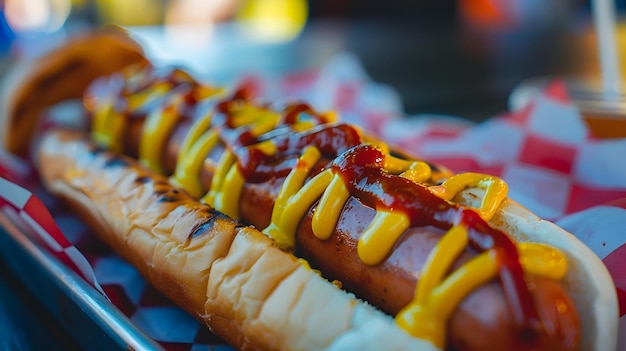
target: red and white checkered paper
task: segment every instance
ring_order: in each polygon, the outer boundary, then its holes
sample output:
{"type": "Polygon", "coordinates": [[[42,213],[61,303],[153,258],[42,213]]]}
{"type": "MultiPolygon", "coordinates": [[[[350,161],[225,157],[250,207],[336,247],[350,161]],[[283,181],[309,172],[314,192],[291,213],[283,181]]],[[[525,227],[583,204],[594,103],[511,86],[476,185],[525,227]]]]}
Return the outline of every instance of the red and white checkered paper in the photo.
{"type": "MultiPolygon", "coordinates": [[[[304,100],[321,110],[332,109],[339,112],[342,120],[361,125],[367,130],[425,159],[442,164],[455,171],[476,171],[498,175],[509,184],[511,197],[542,217],[552,220],[577,236],[595,251],[608,268],[616,284],[620,301],[620,348],[626,348],[626,236],[620,224],[626,223],[626,164],[619,157],[626,154],[626,139],[599,140],[593,137],[568,97],[563,85],[557,82],[535,98],[523,109],[506,113],[475,125],[461,119],[438,116],[403,116],[401,102],[397,94],[388,87],[371,82],[357,61],[349,55],[340,55],[319,70],[301,72],[279,77],[247,76],[237,83],[250,87],[257,95],[269,101],[304,100]]],[[[137,271],[122,260],[91,235],[88,228],[62,204],[44,192],[28,172],[29,168],[5,154],[0,153],[0,176],[25,186],[41,198],[51,213],[60,231],[84,256],[93,268],[99,285],[113,303],[145,332],[169,350],[191,350],[209,347],[215,350],[230,349],[192,318],[157,292],[140,277],[137,271]]],[[[0,196],[6,205],[17,195],[0,188],[0,196]]],[[[37,219],[43,211],[39,209],[32,217],[37,219]]]]}

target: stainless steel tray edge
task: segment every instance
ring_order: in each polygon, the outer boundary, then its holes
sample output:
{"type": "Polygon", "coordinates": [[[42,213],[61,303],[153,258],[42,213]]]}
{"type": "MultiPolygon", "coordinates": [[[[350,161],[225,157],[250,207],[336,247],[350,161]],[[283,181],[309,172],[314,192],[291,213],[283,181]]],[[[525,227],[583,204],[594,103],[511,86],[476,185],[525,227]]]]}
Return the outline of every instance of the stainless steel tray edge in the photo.
{"type": "Polygon", "coordinates": [[[115,306],[73,271],[63,264],[47,250],[19,229],[8,216],[0,212],[0,257],[33,294],[49,311],[54,317],[84,349],[95,350],[164,350],[159,344],[140,330],[115,306]]]}

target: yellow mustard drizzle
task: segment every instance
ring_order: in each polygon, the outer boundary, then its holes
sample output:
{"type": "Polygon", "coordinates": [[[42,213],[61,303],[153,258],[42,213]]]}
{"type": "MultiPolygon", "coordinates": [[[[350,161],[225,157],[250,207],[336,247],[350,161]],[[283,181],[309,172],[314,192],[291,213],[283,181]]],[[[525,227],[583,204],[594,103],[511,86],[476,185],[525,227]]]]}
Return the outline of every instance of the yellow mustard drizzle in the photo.
{"type": "Polygon", "coordinates": [[[122,114],[115,110],[113,101],[107,101],[95,110],[93,117],[91,136],[95,143],[102,147],[106,148],[118,153],[122,152],[122,136],[127,124],[126,117],[122,114]]]}
{"type": "MultiPolygon", "coordinates": [[[[219,162],[208,193],[203,196],[203,189],[200,179],[201,168],[207,155],[220,142],[219,135],[215,129],[211,129],[212,114],[207,114],[196,120],[184,138],[179,151],[177,164],[171,180],[176,184],[182,187],[195,197],[200,198],[205,202],[221,211],[230,213],[233,218],[238,218],[238,210],[234,210],[233,201],[229,201],[230,196],[226,198],[221,194],[226,186],[239,184],[240,176],[231,172],[229,180],[225,180],[235,164],[235,160],[231,152],[227,150],[222,156],[219,162]]],[[[253,134],[260,134],[271,129],[278,121],[279,116],[266,110],[246,105],[237,112],[237,116],[234,120],[236,127],[241,127],[247,125],[253,125],[253,134]]],[[[222,93],[220,88],[207,91],[207,95],[222,93]]],[[[239,201],[234,196],[232,200],[239,201]]]]}
{"type": "Polygon", "coordinates": [[[335,228],[335,223],[337,223],[341,212],[350,195],[348,190],[344,182],[338,175],[334,175],[327,189],[322,195],[313,217],[312,220],[312,229],[317,238],[324,240],[329,239],[335,228]]]}
{"type": "MultiPolygon", "coordinates": [[[[231,167],[236,164],[236,158],[232,151],[226,149],[221,156],[216,166],[209,191],[205,195],[202,199],[202,201],[223,212],[224,211],[224,207],[222,203],[223,198],[224,184],[228,173],[231,167]]],[[[238,218],[237,216],[232,218],[238,218]]]]}
{"type": "Polygon", "coordinates": [[[216,131],[210,129],[211,121],[211,114],[207,114],[202,117],[197,119],[193,124],[186,135],[180,147],[178,154],[177,162],[174,173],[169,179],[172,183],[183,188],[196,198],[201,198],[204,190],[200,178],[201,170],[205,157],[215,146],[219,141],[219,136],[216,131]]]}
{"type": "Polygon", "coordinates": [[[162,162],[162,155],[163,151],[162,147],[166,144],[168,138],[180,117],[179,106],[183,101],[181,96],[176,96],[168,106],[162,109],[156,109],[150,112],[147,117],[143,127],[141,133],[138,157],[140,162],[149,169],[160,174],[164,173],[162,162]]]}
{"type": "Polygon", "coordinates": [[[525,272],[534,275],[538,275],[557,280],[561,279],[565,276],[567,269],[567,260],[564,254],[560,251],[550,246],[544,244],[527,242],[523,243],[517,243],[517,247],[521,254],[520,257],[520,262],[525,272]]]}
{"type": "Polygon", "coordinates": [[[468,172],[469,173],[461,173],[453,176],[444,182],[441,186],[435,187],[429,187],[429,190],[441,198],[450,201],[459,193],[467,187],[476,187],[484,189],[485,192],[482,198],[480,206],[474,209],[484,221],[489,221],[494,215],[502,201],[506,198],[508,191],[508,184],[501,179],[497,177],[485,174],[468,172]]]}
{"type": "MultiPolygon", "coordinates": [[[[236,157],[232,150],[226,149],[218,162],[209,190],[201,200],[234,219],[240,218],[239,207],[239,200],[245,184],[245,180],[238,167],[236,157]]],[[[267,109],[246,104],[242,104],[237,111],[234,112],[232,120],[235,128],[248,127],[251,134],[255,137],[268,132],[275,128],[280,120],[280,115],[267,109]]],[[[267,154],[275,153],[275,149],[271,143],[262,143],[255,146],[267,154]]],[[[195,162],[201,163],[203,159],[196,159],[195,162]]]]}
{"type": "MultiPolygon", "coordinates": [[[[203,201],[218,210],[236,219],[240,218],[239,207],[239,200],[245,184],[245,180],[237,165],[235,156],[231,150],[226,150],[218,162],[209,191],[202,197],[203,201]]],[[[176,165],[174,180],[180,184],[189,184],[191,192],[202,188],[197,176],[205,156],[217,144],[218,134],[210,129],[210,120],[199,122],[198,128],[205,129],[204,133],[189,132],[183,144],[186,150],[190,144],[196,145],[202,141],[203,148],[198,147],[200,152],[196,155],[189,157],[183,155],[183,147],[180,154],[179,159],[185,159],[176,165]]],[[[280,114],[265,108],[261,108],[242,102],[232,116],[232,123],[234,128],[240,128],[247,127],[252,136],[257,137],[276,128],[280,121],[280,114]]],[[[268,155],[276,153],[276,147],[270,139],[252,146],[268,155]]],[[[315,127],[315,122],[306,121],[298,121],[290,126],[296,133],[315,127]]],[[[307,158],[299,160],[299,164],[306,164],[311,168],[315,162],[308,165],[307,158]]]]}
{"type": "Polygon", "coordinates": [[[231,119],[234,128],[238,128],[248,126],[252,135],[257,136],[270,131],[277,125],[280,119],[280,115],[268,109],[259,107],[246,103],[242,102],[238,109],[232,113],[231,119]]]}
{"type": "Polygon", "coordinates": [[[218,191],[217,191],[215,204],[216,208],[232,218],[238,219],[240,218],[239,205],[242,192],[245,184],[245,180],[238,167],[235,161],[229,168],[225,178],[222,184],[222,188],[218,191]]]}
{"type": "MultiPolygon", "coordinates": [[[[305,184],[306,174],[302,174],[296,177],[297,183],[291,179],[292,174],[299,172],[296,167],[288,176],[275,203],[271,219],[271,223],[263,232],[273,238],[282,248],[290,248],[294,246],[296,227],[308,208],[319,198],[319,202],[316,207],[312,220],[312,229],[315,236],[322,240],[328,239],[334,230],[344,206],[350,195],[343,179],[338,175],[333,174],[331,169],[326,170],[305,184]]],[[[378,211],[373,220],[366,229],[359,240],[357,248],[360,259],[368,265],[375,265],[383,261],[404,231],[409,228],[410,222],[406,214],[389,210],[378,211]]],[[[427,164],[417,161],[406,161],[387,155],[385,169],[390,172],[400,174],[410,179],[422,179],[431,173],[422,166],[427,164]]]]}
{"type": "MultiPolygon", "coordinates": [[[[312,220],[312,229],[315,236],[323,240],[328,239],[334,230],[344,206],[350,195],[348,190],[343,180],[329,169],[321,173],[305,184],[306,178],[310,169],[296,167],[288,175],[275,202],[270,224],[263,232],[274,239],[278,246],[287,249],[292,248],[295,243],[295,233],[300,220],[317,199],[319,199],[312,220]]],[[[404,213],[386,211],[378,213],[363,234],[358,244],[359,256],[365,264],[374,265],[381,262],[389,253],[400,236],[409,226],[409,219],[404,213]]],[[[422,168],[423,162],[405,161],[390,157],[389,169],[394,172],[422,179],[429,173],[422,168]]],[[[298,162],[311,166],[319,159],[319,155],[313,156],[311,150],[306,149],[298,162]]]]}
{"type": "MultiPolygon", "coordinates": [[[[235,154],[231,150],[226,150],[218,162],[212,181],[210,189],[201,200],[234,219],[240,218],[239,209],[239,200],[245,184],[245,180],[241,172],[238,167],[235,154]]],[[[267,154],[275,153],[275,146],[271,143],[263,143],[256,146],[267,154]]]]}
{"type": "Polygon", "coordinates": [[[270,225],[262,232],[273,238],[279,247],[287,249],[295,247],[295,233],[298,223],[308,209],[319,196],[330,181],[329,178],[332,177],[329,171],[324,171],[305,184],[306,179],[312,166],[318,161],[321,155],[318,149],[314,147],[306,147],[296,166],[287,176],[280,190],[274,205],[272,212],[270,225]]]}
{"type": "MultiPolygon", "coordinates": [[[[465,249],[468,243],[468,235],[464,227],[457,226],[452,228],[440,241],[431,252],[427,259],[415,290],[415,295],[411,303],[406,306],[396,315],[395,320],[399,326],[414,336],[429,340],[436,346],[443,349],[445,337],[445,329],[443,323],[446,319],[440,312],[443,306],[433,306],[434,301],[430,301],[430,295],[444,277],[457,256],[465,249]]],[[[450,306],[455,306],[450,301],[450,306]]]]}
{"type": "Polygon", "coordinates": [[[127,99],[128,106],[127,107],[129,111],[136,111],[145,106],[150,102],[157,99],[162,97],[169,93],[171,89],[171,85],[166,82],[157,82],[151,86],[147,89],[139,91],[129,95],[127,99]]]}
{"type": "Polygon", "coordinates": [[[364,263],[368,265],[375,265],[381,263],[384,259],[391,251],[394,245],[400,237],[410,226],[410,221],[407,215],[401,212],[383,211],[377,211],[374,219],[361,235],[357,245],[357,251],[359,256],[364,263]]]}
{"type": "MultiPolygon", "coordinates": [[[[478,255],[446,277],[447,273],[458,256],[465,248],[468,242],[468,233],[464,226],[458,225],[449,230],[431,252],[426,262],[420,278],[416,287],[414,299],[396,315],[395,320],[398,325],[413,336],[430,341],[435,346],[443,349],[446,341],[446,322],[463,298],[476,288],[496,277],[498,273],[498,265],[497,256],[493,248],[478,255]]],[[[567,267],[566,260],[562,253],[555,249],[546,245],[530,243],[517,244],[521,262],[525,272],[555,279],[562,279],[565,274],[567,267]]]]}
{"type": "Polygon", "coordinates": [[[426,162],[406,160],[400,159],[387,154],[385,158],[385,162],[384,167],[389,173],[398,174],[403,177],[418,183],[423,183],[431,179],[432,171],[431,173],[431,168],[426,162]]]}
{"type": "MultiPolygon", "coordinates": [[[[155,109],[149,113],[145,122],[140,140],[139,153],[139,161],[152,170],[160,174],[165,173],[163,168],[162,159],[163,148],[166,144],[168,139],[182,115],[182,110],[185,103],[184,96],[188,91],[171,92],[164,107],[155,109]]],[[[212,136],[215,132],[207,132],[210,121],[210,116],[206,116],[198,121],[193,127],[198,127],[201,132],[197,132],[192,128],[186,136],[181,148],[185,151],[178,156],[184,160],[176,162],[182,169],[172,178],[178,185],[197,194],[197,186],[202,159],[198,160],[200,155],[192,155],[196,151],[206,151],[205,156],[216,143],[212,143],[216,137],[212,136]],[[196,184],[191,180],[192,176],[196,179],[196,184]],[[204,132],[209,135],[200,135],[204,132]],[[189,190],[185,185],[191,186],[189,190]],[[189,177],[184,176],[189,173],[189,177]]],[[[154,89],[149,89],[141,95],[141,99],[129,100],[129,105],[135,108],[139,108],[149,100],[166,94],[171,87],[169,83],[159,82],[154,89]]],[[[220,93],[221,89],[206,87],[198,88],[199,98],[207,98],[220,93]]],[[[177,70],[175,73],[181,72],[177,70]]]]}

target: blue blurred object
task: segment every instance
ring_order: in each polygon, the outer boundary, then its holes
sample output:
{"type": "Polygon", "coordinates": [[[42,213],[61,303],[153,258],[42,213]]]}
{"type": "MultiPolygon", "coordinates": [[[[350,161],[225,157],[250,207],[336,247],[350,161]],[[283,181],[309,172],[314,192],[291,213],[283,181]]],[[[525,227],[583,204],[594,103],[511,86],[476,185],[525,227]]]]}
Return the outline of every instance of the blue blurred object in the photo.
{"type": "Polygon", "coordinates": [[[10,27],[6,20],[5,14],[4,10],[0,10],[0,53],[4,54],[8,52],[10,48],[12,43],[16,37],[15,33],[13,31],[10,27]]]}

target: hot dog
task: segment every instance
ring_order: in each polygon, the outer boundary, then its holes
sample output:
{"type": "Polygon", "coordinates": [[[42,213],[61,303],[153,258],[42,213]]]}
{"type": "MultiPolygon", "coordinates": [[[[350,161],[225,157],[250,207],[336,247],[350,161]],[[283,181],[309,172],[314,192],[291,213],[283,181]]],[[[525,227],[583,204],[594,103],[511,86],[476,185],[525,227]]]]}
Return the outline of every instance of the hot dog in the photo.
{"type": "MultiPolygon", "coordinates": [[[[147,219],[122,220],[123,216],[103,215],[128,195],[137,193],[160,203],[194,203],[186,193],[211,205],[206,211],[213,208],[248,225],[253,225],[273,239],[272,244],[305,259],[328,280],[336,280],[347,290],[395,317],[396,323],[413,338],[444,349],[573,349],[589,347],[598,341],[589,338],[598,309],[588,310],[581,301],[590,298],[564,289],[571,280],[593,287],[593,282],[582,282],[575,274],[565,272],[564,260],[578,272],[587,270],[563,248],[572,245],[573,239],[545,222],[540,222],[506,197],[506,185],[497,178],[475,174],[455,175],[422,161],[402,157],[350,125],[342,124],[302,103],[278,109],[256,103],[242,92],[226,93],[195,82],[188,74],[176,69],[159,76],[150,66],[141,65],[92,83],[85,96],[85,104],[92,115],[91,138],[99,147],[136,157],[144,167],[168,177],[168,181],[184,191],[173,188],[162,178],[153,178],[127,159],[103,152],[105,162],[95,156],[101,152],[79,137],[58,133],[44,139],[38,158],[43,179],[52,191],[63,196],[99,229],[101,235],[169,296],[204,321],[220,335],[237,346],[275,347],[266,340],[257,340],[233,314],[243,313],[236,295],[225,307],[212,306],[201,298],[208,293],[177,276],[176,269],[186,266],[177,255],[159,253],[161,241],[148,245],[147,253],[128,230],[147,219]],[[112,168],[133,174],[119,184],[102,178],[112,168]],[[560,249],[536,244],[520,244],[528,239],[557,242],[560,249]],[[562,244],[553,238],[541,239],[543,230],[561,237],[562,244]],[[380,234],[382,229],[397,238],[390,240],[380,234]],[[160,254],[172,261],[159,266],[160,254]],[[140,190],[148,184],[158,184],[158,189],[140,190]],[[174,288],[169,280],[182,281],[180,287],[174,288]]],[[[213,236],[222,231],[233,233],[241,224],[204,226],[206,215],[192,214],[193,220],[180,220],[183,234],[203,228],[213,236]]],[[[167,218],[180,207],[141,203],[136,210],[167,218]]],[[[258,237],[261,232],[247,227],[245,237],[258,237]]],[[[212,268],[208,280],[216,279],[212,268]]]]}
{"type": "MultiPolygon", "coordinates": [[[[240,91],[219,101],[212,115],[215,131],[222,127],[220,139],[252,146],[214,145],[203,164],[216,165],[207,167],[201,179],[210,184],[218,170],[229,150],[237,150],[238,164],[245,180],[241,196],[236,196],[238,208],[231,207],[226,201],[208,200],[217,209],[267,232],[281,225],[272,222],[272,210],[291,168],[306,146],[315,145],[325,156],[311,162],[308,166],[334,170],[343,161],[347,172],[360,166],[349,158],[367,156],[374,158],[386,157],[377,148],[362,146],[362,138],[357,130],[348,125],[328,123],[325,116],[320,116],[307,105],[298,104],[286,107],[283,116],[286,122],[268,133],[275,133],[274,138],[258,141],[248,132],[257,126],[235,126],[236,118],[244,119],[246,115],[228,110],[233,107],[258,110],[245,112],[269,119],[274,117],[274,111],[256,105],[240,91]],[[287,126],[298,123],[296,112],[315,116],[320,125],[301,132],[294,132],[287,126]],[[257,153],[255,147],[271,141],[280,151],[272,154],[271,159],[257,153]],[[220,118],[221,113],[224,119],[223,123],[214,121],[220,118]],[[268,199],[265,204],[257,199],[268,199]]],[[[304,219],[295,231],[294,242],[282,245],[288,249],[295,249],[297,255],[305,258],[328,278],[338,280],[350,291],[392,315],[396,315],[413,300],[417,278],[410,273],[422,270],[429,253],[451,227],[452,219],[432,220],[438,215],[452,218],[459,208],[428,192],[423,187],[404,183],[389,185],[389,192],[401,187],[411,189],[410,200],[412,205],[422,199],[418,211],[433,211],[433,213],[420,213],[414,216],[419,223],[407,228],[388,259],[367,264],[354,248],[358,246],[359,238],[378,213],[372,208],[388,209],[390,205],[365,203],[364,197],[350,192],[352,196],[343,207],[341,215],[336,221],[325,214],[322,220],[340,223],[326,241],[318,239],[313,230],[314,212],[324,210],[324,204],[313,205],[306,215],[299,213],[291,216],[304,219]],[[417,247],[424,251],[422,255],[413,253],[417,247]]],[[[537,332],[523,329],[530,326],[516,326],[505,296],[499,292],[500,286],[496,283],[484,286],[465,302],[450,319],[454,325],[463,326],[451,329],[449,344],[456,348],[483,349],[487,348],[506,349],[527,343],[526,347],[575,348],[578,322],[573,304],[564,292],[556,287],[555,281],[539,277],[526,277],[535,285],[533,301],[553,302],[533,307],[551,317],[540,324],[558,326],[555,330],[537,333],[538,337],[530,336],[525,341],[521,335],[537,332]],[[481,305],[493,305],[486,318],[468,311],[473,303],[481,305]],[[565,306],[566,313],[558,313],[558,309],[565,306]],[[557,294],[547,297],[548,292],[557,294]],[[558,306],[554,302],[564,303],[558,306]]],[[[159,143],[150,138],[146,125],[150,110],[144,114],[130,111],[133,127],[121,131],[115,139],[139,143],[120,143],[119,151],[137,157],[145,164],[167,175],[174,175],[173,180],[183,184],[188,182],[187,178],[175,175],[177,158],[187,156],[180,150],[191,130],[200,130],[187,122],[171,128],[172,137],[159,143]],[[156,159],[141,147],[147,140],[151,141],[150,150],[158,150],[156,159]]],[[[93,84],[86,98],[94,116],[107,109],[106,104],[116,104],[123,94],[113,97],[106,93],[106,87],[115,85],[107,78],[93,84]],[[96,94],[101,94],[107,98],[99,100],[96,94]]],[[[153,83],[140,83],[138,92],[127,92],[132,95],[149,95],[151,90],[160,84],[173,84],[168,90],[174,90],[190,78],[176,70],[166,72],[163,77],[153,76],[143,70],[139,74],[153,83]]],[[[405,180],[401,177],[391,178],[377,175],[370,180],[377,183],[405,180]]],[[[434,183],[444,175],[435,169],[435,177],[430,174],[424,181],[434,183]]],[[[306,184],[312,184],[321,171],[312,171],[306,184]]],[[[100,138],[111,148],[117,148],[109,136],[100,138]]],[[[211,185],[203,187],[197,194],[210,194],[211,185]]],[[[457,265],[475,255],[468,250],[457,265]]],[[[188,94],[182,98],[195,104],[194,94],[188,94]]],[[[371,168],[379,170],[385,166],[381,163],[371,168]]],[[[394,204],[398,211],[402,211],[402,204],[394,204]]],[[[109,119],[115,119],[115,115],[105,115],[109,119]]],[[[93,124],[104,125],[97,119],[93,124]]],[[[367,187],[363,192],[372,193],[367,187]]],[[[96,126],[94,134],[100,132],[96,126]]]]}

